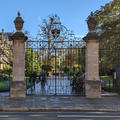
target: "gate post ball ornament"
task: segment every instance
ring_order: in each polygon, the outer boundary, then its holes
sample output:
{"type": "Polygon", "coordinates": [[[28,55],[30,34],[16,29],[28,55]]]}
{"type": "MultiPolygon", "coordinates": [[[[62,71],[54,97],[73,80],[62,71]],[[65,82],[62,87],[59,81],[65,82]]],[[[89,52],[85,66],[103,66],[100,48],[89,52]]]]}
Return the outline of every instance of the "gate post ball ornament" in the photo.
{"type": "Polygon", "coordinates": [[[18,17],[16,17],[16,19],[14,21],[15,27],[17,31],[17,32],[21,32],[22,30],[24,21],[23,20],[20,16],[20,12],[18,12],[18,17]]]}
{"type": "Polygon", "coordinates": [[[91,14],[88,18],[87,20],[88,28],[90,32],[94,32],[97,24],[97,21],[96,21],[94,16],[92,11],[91,14]]]}

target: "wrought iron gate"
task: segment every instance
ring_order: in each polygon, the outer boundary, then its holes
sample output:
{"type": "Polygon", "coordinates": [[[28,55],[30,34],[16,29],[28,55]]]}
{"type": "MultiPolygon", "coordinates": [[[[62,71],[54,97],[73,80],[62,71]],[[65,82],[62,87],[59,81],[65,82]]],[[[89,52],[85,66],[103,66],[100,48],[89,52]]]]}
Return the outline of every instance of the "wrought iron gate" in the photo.
{"type": "Polygon", "coordinates": [[[80,71],[84,73],[85,67],[84,68],[85,62],[85,44],[81,43],[81,41],[56,41],[43,41],[37,40],[37,42],[34,38],[34,40],[30,40],[26,42],[25,55],[25,71],[27,87],[27,94],[31,94],[50,95],[66,95],[79,94],[83,94],[84,88],[81,88],[85,86],[81,86],[78,91],[76,84],[72,84],[76,82],[73,81],[73,78],[77,72],[81,72],[80,71]],[[46,74],[46,79],[43,85],[40,74],[41,74],[42,70],[44,70],[46,74]]]}

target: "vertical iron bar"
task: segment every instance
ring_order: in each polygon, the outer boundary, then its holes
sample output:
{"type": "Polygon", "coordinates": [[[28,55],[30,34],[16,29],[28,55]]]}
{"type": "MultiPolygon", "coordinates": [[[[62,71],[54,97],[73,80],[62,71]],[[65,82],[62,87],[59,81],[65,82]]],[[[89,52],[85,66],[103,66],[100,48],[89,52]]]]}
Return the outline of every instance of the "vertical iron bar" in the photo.
{"type": "Polygon", "coordinates": [[[110,88],[111,81],[109,79],[109,92],[110,90],[111,86],[110,88]]]}
{"type": "Polygon", "coordinates": [[[56,90],[56,86],[57,88],[56,83],[56,47],[55,49],[55,95],[57,95],[56,90]]]}

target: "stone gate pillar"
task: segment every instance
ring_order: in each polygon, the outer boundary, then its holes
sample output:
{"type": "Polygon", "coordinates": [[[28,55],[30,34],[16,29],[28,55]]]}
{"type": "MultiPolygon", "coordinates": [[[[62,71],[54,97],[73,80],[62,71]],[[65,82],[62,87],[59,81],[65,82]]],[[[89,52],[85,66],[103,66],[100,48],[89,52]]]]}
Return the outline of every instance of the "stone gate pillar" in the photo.
{"type": "Polygon", "coordinates": [[[86,79],[85,83],[86,87],[85,86],[86,90],[86,97],[89,98],[100,98],[101,96],[101,88],[99,76],[99,38],[95,31],[95,29],[97,22],[93,16],[93,13],[91,13],[91,14],[88,18],[87,22],[89,30],[90,31],[84,39],[86,42],[86,66],[85,70],[86,68],[85,81],[86,79]]]}
{"type": "Polygon", "coordinates": [[[12,35],[11,37],[13,41],[13,80],[10,87],[10,97],[25,97],[26,95],[26,85],[24,80],[25,74],[25,53],[24,49],[25,45],[24,43],[27,39],[27,37],[22,33],[22,29],[23,25],[24,22],[20,16],[20,14],[18,11],[18,17],[14,20],[16,21],[14,21],[17,32],[12,35]]]}

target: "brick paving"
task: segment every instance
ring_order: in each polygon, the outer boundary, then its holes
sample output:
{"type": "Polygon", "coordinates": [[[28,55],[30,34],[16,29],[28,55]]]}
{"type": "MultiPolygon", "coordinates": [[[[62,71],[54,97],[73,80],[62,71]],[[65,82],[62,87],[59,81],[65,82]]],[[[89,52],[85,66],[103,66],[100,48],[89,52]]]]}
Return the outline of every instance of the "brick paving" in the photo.
{"type": "Polygon", "coordinates": [[[18,98],[2,97],[1,95],[0,100],[0,110],[3,111],[64,111],[62,110],[67,111],[120,111],[120,98],[119,96],[109,97],[103,97],[100,99],[88,99],[84,97],[76,96],[28,96],[25,98],[18,98]]]}

